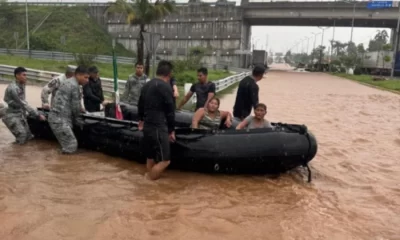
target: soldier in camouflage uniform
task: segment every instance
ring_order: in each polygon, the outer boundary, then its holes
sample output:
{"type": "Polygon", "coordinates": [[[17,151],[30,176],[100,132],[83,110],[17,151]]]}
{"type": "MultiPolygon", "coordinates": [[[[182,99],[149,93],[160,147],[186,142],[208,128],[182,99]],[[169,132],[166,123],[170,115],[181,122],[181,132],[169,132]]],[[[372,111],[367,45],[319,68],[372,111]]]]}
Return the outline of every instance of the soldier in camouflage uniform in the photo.
{"type": "Polygon", "coordinates": [[[56,93],[60,85],[61,81],[63,81],[74,76],[74,72],[76,68],[75,66],[68,65],[67,69],[65,74],[62,74],[54,78],[48,83],[43,88],[41,93],[42,107],[46,109],[50,109],[50,105],[48,100],[49,96],[50,93],[51,95],[51,104],[53,101],[56,93]]]}
{"type": "Polygon", "coordinates": [[[51,128],[62,148],[62,152],[68,154],[76,152],[78,145],[77,141],[73,132],[73,124],[79,121],[81,111],[80,94],[80,89],[79,85],[85,85],[88,81],[89,74],[87,69],[83,67],[78,67],[75,71],[75,76],[71,78],[61,81],[58,91],[53,101],[48,118],[48,121],[51,128]]]}
{"type": "Polygon", "coordinates": [[[16,143],[21,144],[25,144],[29,140],[33,138],[32,134],[27,123],[27,113],[42,120],[46,120],[43,115],[39,115],[37,111],[29,105],[25,100],[25,85],[27,77],[26,76],[26,69],[22,67],[18,67],[14,70],[14,74],[16,81],[9,84],[5,91],[4,97],[4,101],[8,104],[8,108],[6,108],[4,116],[2,120],[6,126],[16,138],[16,143]]]}
{"type": "Polygon", "coordinates": [[[144,67],[142,63],[136,63],[135,68],[136,66],[136,73],[130,75],[126,83],[125,87],[124,92],[121,98],[121,102],[131,105],[133,105],[137,106],[139,99],[141,90],[144,84],[146,83],[147,77],[143,72],[144,71],[144,67]]]}
{"type": "Polygon", "coordinates": [[[5,114],[6,110],[6,108],[5,104],[1,102],[0,105],[0,119],[2,119],[5,114]]]}

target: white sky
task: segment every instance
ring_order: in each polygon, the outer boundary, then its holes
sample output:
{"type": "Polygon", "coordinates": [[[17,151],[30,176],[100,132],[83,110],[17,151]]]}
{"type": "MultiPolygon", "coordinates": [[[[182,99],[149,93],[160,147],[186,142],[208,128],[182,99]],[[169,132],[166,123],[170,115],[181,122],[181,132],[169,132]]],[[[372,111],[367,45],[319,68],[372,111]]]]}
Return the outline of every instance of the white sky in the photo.
{"type": "MultiPolygon", "coordinates": [[[[285,52],[297,42],[307,37],[311,37],[309,41],[309,53],[314,45],[314,38],[312,33],[322,32],[318,27],[268,27],[258,26],[252,28],[252,37],[256,44],[256,48],[266,49],[267,36],[268,34],[268,50],[271,49],[275,52],[285,52]]],[[[354,28],[353,37],[353,41],[356,43],[364,43],[365,46],[368,46],[369,39],[373,37],[379,29],[373,28],[354,28]]],[[[339,41],[346,42],[350,40],[350,34],[351,28],[343,27],[335,27],[335,39],[339,41]]],[[[26,0],[29,2],[94,2],[109,2],[114,0],[26,0]]],[[[324,45],[327,45],[332,38],[333,28],[325,29],[324,40],[324,45]]],[[[317,41],[316,46],[320,45],[321,41],[321,34],[317,36],[317,41]]],[[[299,44],[299,48],[294,48],[293,51],[302,51],[302,44],[299,44]]],[[[10,2],[25,2],[25,0],[7,0],[10,2]]],[[[307,40],[303,42],[304,47],[304,51],[306,51],[307,45],[307,40]]],[[[288,0],[290,1],[305,2],[306,0],[288,0]]],[[[205,2],[216,2],[213,0],[202,0],[205,2]]],[[[176,0],[176,2],[188,2],[184,0],[176,0]]],[[[252,1],[270,1],[268,0],[249,0],[252,1]]],[[[238,6],[240,4],[240,0],[236,0],[238,6]]],[[[387,30],[390,35],[390,29],[387,29],[387,30]]],[[[321,1],[330,1],[328,0],[318,0],[321,1]]],[[[273,0],[276,1],[281,1],[279,0],[273,0]]],[[[287,0],[281,0],[284,1],[289,1],[287,0]]]]}

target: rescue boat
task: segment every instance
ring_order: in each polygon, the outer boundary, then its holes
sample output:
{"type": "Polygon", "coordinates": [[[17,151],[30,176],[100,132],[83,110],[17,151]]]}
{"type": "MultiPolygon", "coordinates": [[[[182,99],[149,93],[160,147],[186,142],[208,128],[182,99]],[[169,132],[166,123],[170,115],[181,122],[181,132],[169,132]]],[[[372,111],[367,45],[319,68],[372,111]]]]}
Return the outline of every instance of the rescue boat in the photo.
{"type": "MultiPolygon", "coordinates": [[[[189,128],[192,113],[183,111],[176,113],[177,128],[175,132],[176,140],[171,146],[171,168],[190,171],[213,173],[252,174],[279,174],[300,166],[305,166],[309,171],[308,178],[311,182],[311,174],[308,164],[315,156],[317,152],[317,142],[315,137],[304,125],[273,123],[274,129],[259,129],[243,130],[227,129],[211,130],[193,129],[189,128]]],[[[143,132],[138,130],[138,123],[134,121],[120,120],[108,117],[107,113],[103,116],[97,116],[89,114],[82,114],[83,123],[74,127],[74,131],[80,147],[89,149],[143,163],[145,159],[142,149],[143,132]]],[[[42,138],[52,140],[56,140],[47,122],[28,117],[28,123],[32,132],[36,138],[42,138]]],[[[124,116],[133,118],[137,113],[134,108],[125,109],[124,116]]],[[[37,110],[46,116],[48,112],[42,109],[37,110]]],[[[107,108],[106,112],[111,109],[107,108]]],[[[235,120],[235,124],[239,121],[235,120]]]]}

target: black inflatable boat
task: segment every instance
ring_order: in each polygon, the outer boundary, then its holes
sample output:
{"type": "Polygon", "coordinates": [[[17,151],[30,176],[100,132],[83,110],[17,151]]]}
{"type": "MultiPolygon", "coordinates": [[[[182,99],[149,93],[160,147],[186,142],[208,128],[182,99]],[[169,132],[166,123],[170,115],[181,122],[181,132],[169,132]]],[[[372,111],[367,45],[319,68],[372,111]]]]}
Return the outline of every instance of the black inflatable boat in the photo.
{"type": "MultiPolygon", "coordinates": [[[[230,129],[214,131],[208,130],[192,129],[183,127],[176,129],[176,142],[171,144],[171,168],[193,171],[206,172],[260,174],[269,173],[281,173],[299,166],[305,166],[309,169],[307,163],[313,159],[317,151],[317,143],[315,137],[309,132],[305,126],[288,124],[274,123],[275,129],[234,130],[230,129]]],[[[142,152],[142,132],[138,130],[136,122],[94,116],[83,114],[84,123],[80,127],[76,126],[74,130],[80,146],[86,148],[144,163],[145,159],[142,152]]],[[[32,132],[37,138],[56,140],[47,122],[28,118],[28,123],[32,132]]],[[[188,112],[177,113],[177,118],[182,117],[181,126],[185,123],[183,116],[191,116],[188,112]]],[[[47,115],[47,113],[40,108],[39,111],[47,115]]],[[[311,176],[309,171],[309,181],[311,176]]]]}

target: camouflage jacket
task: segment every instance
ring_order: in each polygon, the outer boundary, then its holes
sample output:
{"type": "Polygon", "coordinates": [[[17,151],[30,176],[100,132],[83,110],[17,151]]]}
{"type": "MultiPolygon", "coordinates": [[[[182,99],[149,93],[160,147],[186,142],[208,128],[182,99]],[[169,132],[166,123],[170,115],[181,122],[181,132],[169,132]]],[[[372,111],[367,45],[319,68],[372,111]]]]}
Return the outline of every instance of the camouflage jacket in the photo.
{"type": "Polygon", "coordinates": [[[31,115],[38,117],[38,113],[35,109],[28,105],[28,104],[25,99],[25,84],[20,84],[16,82],[11,82],[8,86],[5,91],[4,98],[4,102],[6,102],[8,106],[5,113],[5,117],[22,117],[20,116],[27,117],[26,112],[31,115]]]}
{"type": "Polygon", "coordinates": [[[72,123],[74,119],[78,118],[80,115],[81,106],[80,97],[80,88],[78,83],[74,76],[63,81],[61,81],[51,107],[49,117],[49,122],[61,122],[66,121],[72,123]]]}
{"type": "Polygon", "coordinates": [[[147,77],[145,74],[139,77],[135,74],[131,74],[126,82],[124,92],[121,98],[121,102],[127,103],[131,105],[137,105],[139,100],[141,90],[144,84],[146,83],[147,77]]]}
{"type": "MultiPolygon", "coordinates": [[[[65,74],[62,74],[58,76],[53,78],[51,81],[46,84],[42,90],[41,95],[42,104],[49,104],[48,97],[49,99],[49,94],[51,94],[51,103],[53,103],[56,93],[62,81],[66,80],[67,78],[65,74]]],[[[82,99],[82,89],[80,89],[80,99],[82,99]]]]}

